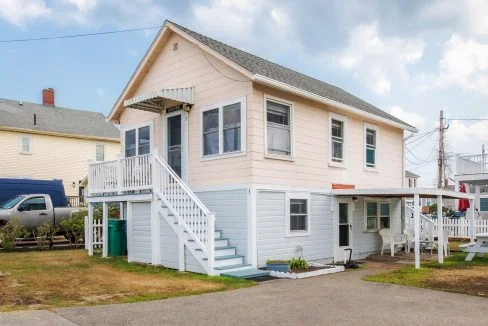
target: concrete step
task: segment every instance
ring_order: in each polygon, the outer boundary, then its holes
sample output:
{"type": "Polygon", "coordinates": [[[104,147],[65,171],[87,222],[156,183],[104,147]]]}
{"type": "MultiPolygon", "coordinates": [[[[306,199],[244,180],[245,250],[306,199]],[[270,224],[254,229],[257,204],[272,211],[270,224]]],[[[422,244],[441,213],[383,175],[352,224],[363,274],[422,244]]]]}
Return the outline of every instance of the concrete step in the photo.
{"type": "MultiPolygon", "coordinates": [[[[229,255],[227,256],[215,257],[214,266],[215,268],[218,267],[228,266],[235,265],[243,264],[244,258],[242,255],[229,255]]],[[[203,260],[208,260],[207,258],[203,258],[203,260]]]]}
{"type": "Polygon", "coordinates": [[[224,246],[222,247],[216,247],[215,250],[215,257],[227,256],[232,255],[236,255],[236,247],[230,246],[224,246]]]}
{"type": "Polygon", "coordinates": [[[231,271],[223,270],[220,272],[220,276],[224,276],[238,278],[250,279],[258,277],[268,276],[269,275],[269,271],[262,270],[258,269],[249,268],[247,269],[239,270],[235,271],[231,271]]]}

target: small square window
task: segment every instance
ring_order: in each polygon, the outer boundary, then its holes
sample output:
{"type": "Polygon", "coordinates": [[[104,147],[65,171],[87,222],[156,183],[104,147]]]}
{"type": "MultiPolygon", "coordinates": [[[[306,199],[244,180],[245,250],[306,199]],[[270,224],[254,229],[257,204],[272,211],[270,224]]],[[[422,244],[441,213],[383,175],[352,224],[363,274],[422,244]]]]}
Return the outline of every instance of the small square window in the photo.
{"type": "Polygon", "coordinates": [[[286,220],[286,237],[300,236],[304,236],[309,235],[310,229],[310,198],[304,194],[299,193],[297,194],[286,194],[286,206],[287,204],[286,213],[287,211],[286,220]]]}
{"type": "Polygon", "coordinates": [[[96,147],[96,161],[100,162],[105,161],[105,145],[103,144],[97,144],[96,147]]]}
{"type": "Polygon", "coordinates": [[[19,141],[19,148],[21,153],[31,153],[32,151],[31,141],[31,137],[27,136],[20,136],[19,141]]]}

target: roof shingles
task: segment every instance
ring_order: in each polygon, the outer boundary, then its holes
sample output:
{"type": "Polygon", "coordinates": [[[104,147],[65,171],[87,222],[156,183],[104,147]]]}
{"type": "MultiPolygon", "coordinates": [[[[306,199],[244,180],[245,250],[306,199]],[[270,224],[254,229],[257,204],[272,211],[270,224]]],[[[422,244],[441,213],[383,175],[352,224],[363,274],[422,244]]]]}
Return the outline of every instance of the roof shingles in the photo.
{"type": "Polygon", "coordinates": [[[81,136],[108,138],[118,139],[120,135],[118,128],[106,121],[102,113],[96,112],[56,107],[48,107],[40,104],[25,102],[20,105],[19,101],[4,99],[0,99],[0,127],[6,127],[58,133],[81,136]],[[34,114],[36,114],[36,124],[34,127],[34,114]]]}
{"type": "Polygon", "coordinates": [[[167,21],[177,28],[235,63],[253,74],[261,75],[311,93],[355,108],[363,111],[406,126],[413,127],[405,122],[382,110],[351,94],[345,91],[340,88],[316,79],[267,60],[233,47],[188,29],[177,24],[167,21]]]}

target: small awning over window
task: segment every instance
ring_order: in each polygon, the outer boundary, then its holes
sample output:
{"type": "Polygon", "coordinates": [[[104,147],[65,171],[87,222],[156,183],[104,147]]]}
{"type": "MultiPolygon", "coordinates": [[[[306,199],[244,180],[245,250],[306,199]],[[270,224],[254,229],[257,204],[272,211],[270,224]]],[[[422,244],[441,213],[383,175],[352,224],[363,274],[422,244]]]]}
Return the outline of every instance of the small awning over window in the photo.
{"type": "Polygon", "coordinates": [[[154,112],[158,113],[167,108],[183,104],[187,104],[194,105],[194,87],[193,87],[177,88],[165,89],[148,92],[126,100],[124,102],[124,107],[154,112]]]}

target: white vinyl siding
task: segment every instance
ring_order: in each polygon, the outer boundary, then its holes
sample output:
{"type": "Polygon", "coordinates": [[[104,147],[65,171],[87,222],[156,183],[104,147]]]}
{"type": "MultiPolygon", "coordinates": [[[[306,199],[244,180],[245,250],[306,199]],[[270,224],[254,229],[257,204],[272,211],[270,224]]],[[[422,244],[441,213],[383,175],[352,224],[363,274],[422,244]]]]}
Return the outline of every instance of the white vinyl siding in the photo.
{"type": "Polygon", "coordinates": [[[29,136],[19,136],[19,152],[23,154],[28,154],[32,153],[32,148],[31,137],[29,136]]]}
{"type": "Polygon", "coordinates": [[[265,102],[266,122],[266,153],[269,155],[273,155],[285,157],[292,157],[292,104],[278,101],[272,99],[266,98],[265,102]]]}
{"type": "Polygon", "coordinates": [[[201,110],[202,114],[202,157],[206,158],[214,156],[221,156],[239,153],[243,153],[245,149],[245,98],[231,101],[218,105],[207,108],[201,110]]]}
{"type": "Polygon", "coordinates": [[[134,262],[151,263],[152,257],[151,230],[151,202],[146,203],[132,203],[132,217],[128,217],[132,219],[132,248],[130,248],[134,262]]]}

